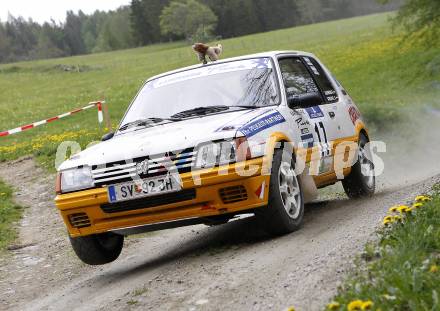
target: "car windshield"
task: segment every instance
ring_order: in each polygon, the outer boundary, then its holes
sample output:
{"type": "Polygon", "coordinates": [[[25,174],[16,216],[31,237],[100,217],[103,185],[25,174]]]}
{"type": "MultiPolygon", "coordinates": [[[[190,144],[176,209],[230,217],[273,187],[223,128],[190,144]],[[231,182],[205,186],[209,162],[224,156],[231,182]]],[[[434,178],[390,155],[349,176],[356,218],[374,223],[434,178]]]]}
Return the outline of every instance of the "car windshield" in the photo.
{"type": "Polygon", "coordinates": [[[210,65],[165,76],[146,83],[132,104],[121,125],[130,124],[139,120],[152,119],[165,120],[170,122],[180,120],[185,118],[227,111],[231,109],[242,109],[278,105],[279,101],[279,94],[272,64],[270,58],[258,58],[210,65]]]}

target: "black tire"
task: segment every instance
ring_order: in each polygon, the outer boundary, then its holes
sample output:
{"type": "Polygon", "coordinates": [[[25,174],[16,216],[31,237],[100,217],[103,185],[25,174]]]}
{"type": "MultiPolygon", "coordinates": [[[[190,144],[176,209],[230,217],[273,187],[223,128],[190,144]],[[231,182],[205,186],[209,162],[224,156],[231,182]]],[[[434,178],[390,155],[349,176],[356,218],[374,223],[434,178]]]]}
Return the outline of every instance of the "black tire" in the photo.
{"type": "MultiPolygon", "coordinates": [[[[366,176],[362,172],[362,165],[369,165],[369,169],[374,169],[374,164],[369,160],[365,158],[365,154],[369,152],[368,150],[364,150],[365,145],[369,142],[368,138],[362,133],[359,138],[359,149],[357,162],[353,165],[350,174],[342,180],[343,187],[348,197],[354,199],[369,197],[373,195],[375,191],[375,185],[376,183],[375,176],[366,176]]],[[[372,158],[369,156],[370,160],[372,158]]]]}
{"type": "Polygon", "coordinates": [[[102,234],[73,238],[69,237],[74,251],[79,258],[85,263],[89,265],[103,265],[112,262],[118,258],[123,247],[124,236],[111,233],[102,234]]]}
{"type": "Polygon", "coordinates": [[[304,200],[299,179],[294,173],[293,176],[298,192],[289,190],[287,195],[292,199],[292,194],[295,204],[296,202],[294,213],[292,205],[289,213],[287,210],[288,208],[286,202],[286,192],[281,190],[280,184],[283,178],[280,175],[280,169],[282,165],[287,168],[289,166],[294,172],[295,166],[294,159],[285,151],[281,149],[277,149],[274,154],[269,189],[269,197],[268,206],[260,209],[256,211],[256,216],[258,221],[265,231],[272,235],[282,235],[290,233],[299,229],[302,223],[304,212],[304,200]],[[289,164],[286,159],[290,160],[289,164]]]}

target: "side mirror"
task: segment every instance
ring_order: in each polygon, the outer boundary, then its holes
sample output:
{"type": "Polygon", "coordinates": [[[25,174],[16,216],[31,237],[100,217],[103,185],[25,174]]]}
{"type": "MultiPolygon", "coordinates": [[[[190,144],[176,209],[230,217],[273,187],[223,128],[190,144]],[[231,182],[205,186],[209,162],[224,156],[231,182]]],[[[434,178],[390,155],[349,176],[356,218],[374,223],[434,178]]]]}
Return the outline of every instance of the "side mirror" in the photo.
{"type": "Polygon", "coordinates": [[[111,132],[106,134],[102,137],[101,141],[105,141],[109,140],[113,138],[115,134],[114,132],[111,132]]]}
{"type": "Polygon", "coordinates": [[[306,108],[316,106],[321,104],[322,102],[322,97],[317,93],[307,93],[307,94],[288,96],[287,103],[289,108],[293,109],[296,108],[306,108]]]}

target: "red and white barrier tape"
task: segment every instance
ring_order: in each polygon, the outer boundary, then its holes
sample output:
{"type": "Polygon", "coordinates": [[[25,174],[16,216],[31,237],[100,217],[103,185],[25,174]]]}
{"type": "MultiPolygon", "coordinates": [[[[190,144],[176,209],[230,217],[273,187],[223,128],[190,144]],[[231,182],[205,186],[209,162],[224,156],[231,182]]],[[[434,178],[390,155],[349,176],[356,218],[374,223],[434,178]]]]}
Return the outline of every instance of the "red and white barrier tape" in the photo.
{"type": "Polygon", "coordinates": [[[0,137],[14,134],[27,130],[32,129],[32,128],[56,121],[79,112],[93,108],[96,106],[98,109],[98,119],[99,123],[103,123],[103,119],[102,104],[106,102],[104,101],[100,101],[96,102],[92,102],[88,105],[82,108],[77,109],[57,116],[51,118],[36,122],[26,125],[13,129],[6,131],[0,132],[0,137]]]}

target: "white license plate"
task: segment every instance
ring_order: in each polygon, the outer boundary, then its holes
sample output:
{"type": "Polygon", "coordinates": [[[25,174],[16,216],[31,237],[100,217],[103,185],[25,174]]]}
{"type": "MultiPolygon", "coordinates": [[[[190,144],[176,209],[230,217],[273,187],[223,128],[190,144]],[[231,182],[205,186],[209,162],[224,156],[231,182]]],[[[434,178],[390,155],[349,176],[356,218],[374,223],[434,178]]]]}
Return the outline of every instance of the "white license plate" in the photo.
{"type": "Polygon", "coordinates": [[[108,194],[109,202],[112,203],[130,200],[162,194],[174,192],[181,190],[181,186],[180,179],[179,175],[166,175],[168,176],[163,176],[135,181],[128,182],[115,185],[108,186],[108,194]]]}

